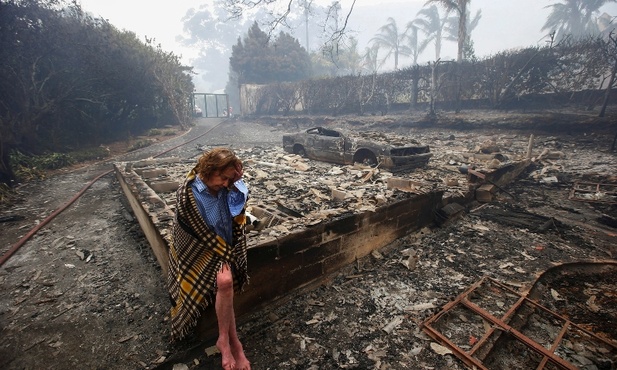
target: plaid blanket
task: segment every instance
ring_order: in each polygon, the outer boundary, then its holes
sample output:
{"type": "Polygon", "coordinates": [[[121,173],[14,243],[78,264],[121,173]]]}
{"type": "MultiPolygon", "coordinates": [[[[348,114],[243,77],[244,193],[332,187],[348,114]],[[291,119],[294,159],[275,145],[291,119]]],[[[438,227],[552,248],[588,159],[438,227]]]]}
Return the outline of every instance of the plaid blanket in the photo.
{"type": "Polygon", "coordinates": [[[186,179],[176,192],[177,200],[172,240],[170,244],[169,255],[168,287],[172,301],[171,316],[171,332],[172,340],[178,340],[182,338],[193,328],[204,309],[214,303],[216,292],[216,276],[223,263],[228,264],[231,268],[234,279],[234,292],[241,292],[244,286],[248,282],[246,240],[244,233],[246,223],[244,209],[233,221],[233,246],[228,245],[225,240],[209,228],[199,212],[191,187],[191,183],[195,178],[195,173],[193,169],[188,175],[186,179]]]}

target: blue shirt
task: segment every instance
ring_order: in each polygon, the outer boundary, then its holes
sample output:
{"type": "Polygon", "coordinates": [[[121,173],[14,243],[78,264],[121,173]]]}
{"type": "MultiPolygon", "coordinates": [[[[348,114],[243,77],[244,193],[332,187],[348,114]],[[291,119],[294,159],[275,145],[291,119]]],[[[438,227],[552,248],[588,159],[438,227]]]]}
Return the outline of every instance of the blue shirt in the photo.
{"type": "Polygon", "coordinates": [[[210,194],[206,186],[197,175],[191,186],[197,205],[199,211],[208,226],[217,234],[223,238],[228,244],[232,245],[232,219],[242,211],[248,197],[248,189],[245,183],[241,180],[236,181],[232,190],[223,188],[215,195],[210,194]]]}

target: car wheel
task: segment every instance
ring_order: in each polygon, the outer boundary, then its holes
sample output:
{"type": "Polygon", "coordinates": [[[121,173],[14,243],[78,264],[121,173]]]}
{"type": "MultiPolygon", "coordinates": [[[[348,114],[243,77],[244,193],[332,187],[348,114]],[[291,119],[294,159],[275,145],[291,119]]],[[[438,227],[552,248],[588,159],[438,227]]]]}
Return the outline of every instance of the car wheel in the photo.
{"type": "Polygon", "coordinates": [[[362,162],[363,164],[368,166],[373,167],[377,166],[377,162],[375,157],[374,156],[365,158],[364,159],[362,162]]]}
{"type": "Polygon", "coordinates": [[[294,154],[300,155],[302,157],[307,157],[306,152],[304,147],[300,145],[298,145],[294,147],[294,154]]]}
{"type": "Polygon", "coordinates": [[[374,153],[368,150],[362,150],[355,153],[354,158],[354,162],[356,163],[360,163],[367,166],[374,167],[378,165],[377,159],[374,153]]]}

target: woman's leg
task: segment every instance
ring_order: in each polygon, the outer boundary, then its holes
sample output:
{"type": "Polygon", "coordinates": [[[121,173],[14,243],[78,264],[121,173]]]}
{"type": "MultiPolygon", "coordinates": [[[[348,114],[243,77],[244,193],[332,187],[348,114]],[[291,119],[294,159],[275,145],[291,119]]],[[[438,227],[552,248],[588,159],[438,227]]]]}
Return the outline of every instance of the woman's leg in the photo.
{"type": "Polygon", "coordinates": [[[237,334],[235,316],[233,305],[233,277],[230,268],[225,263],[217,275],[217,290],[215,306],[218,321],[219,335],[216,345],[222,355],[222,365],[223,369],[250,370],[250,364],[245,355],[237,334]]]}
{"type": "Polygon", "coordinates": [[[236,369],[236,363],[231,351],[229,334],[233,319],[233,279],[231,271],[227,265],[224,263],[217,275],[217,289],[215,307],[218,323],[219,335],[216,344],[222,356],[222,366],[224,370],[236,369]]]}

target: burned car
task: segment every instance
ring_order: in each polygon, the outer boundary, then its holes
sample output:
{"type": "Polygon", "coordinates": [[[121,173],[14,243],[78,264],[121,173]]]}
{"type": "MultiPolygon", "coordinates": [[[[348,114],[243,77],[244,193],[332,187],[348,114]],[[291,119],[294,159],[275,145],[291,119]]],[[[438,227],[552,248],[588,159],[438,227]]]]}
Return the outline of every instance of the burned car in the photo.
{"type": "Polygon", "coordinates": [[[378,166],[393,172],[426,166],[432,154],[428,146],[419,144],[405,138],[389,136],[383,133],[369,132],[346,133],[342,131],[320,127],[313,127],[302,132],[283,135],[283,147],[286,152],[300,155],[311,159],[341,164],[350,164],[359,163],[372,166],[378,166]]]}

